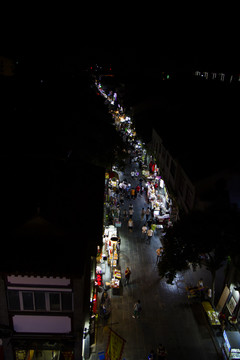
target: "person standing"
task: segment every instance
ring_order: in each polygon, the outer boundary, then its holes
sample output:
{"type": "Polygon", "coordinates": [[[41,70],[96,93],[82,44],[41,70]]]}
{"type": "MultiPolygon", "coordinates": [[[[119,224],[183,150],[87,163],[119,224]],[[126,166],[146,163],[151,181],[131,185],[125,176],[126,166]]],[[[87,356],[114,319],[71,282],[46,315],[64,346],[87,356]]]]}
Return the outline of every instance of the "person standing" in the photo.
{"type": "Polygon", "coordinates": [[[157,348],[157,360],[164,360],[166,359],[166,355],[167,355],[165,347],[161,344],[159,344],[157,348]]]}
{"type": "Polygon", "coordinates": [[[135,190],[133,187],[131,190],[131,199],[135,199],[135,190]]]}
{"type": "Polygon", "coordinates": [[[131,217],[128,221],[128,227],[129,231],[132,231],[133,229],[133,221],[131,217]]]}
{"type": "Polygon", "coordinates": [[[201,301],[203,301],[205,296],[204,292],[205,288],[204,287],[203,280],[204,279],[200,278],[197,285],[198,285],[198,289],[200,293],[200,297],[201,301]]]}
{"type": "Polygon", "coordinates": [[[161,248],[160,248],[156,250],[157,255],[156,264],[158,264],[159,260],[160,262],[161,252],[161,248]]]}
{"type": "Polygon", "coordinates": [[[131,272],[128,266],[125,271],[125,286],[129,284],[129,283],[131,272]]]}
{"type": "Polygon", "coordinates": [[[140,191],[140,186],[138,184],[136,187],[136,198],[139,193],[140,191]]]}
{"type": "Polygon", "coordinates": [[[200,278],[197,285],[198,285],[198,289],[199,287],[200,289],[204,287],[203,283],[203,279],[201,278],[200,278]]]}
{"type": "Polygon", "coordinates": [[[145,223],[142,228],[142,236],[144,240],[146,237],[147,231],[147,227],[145,223]]]}
{"type": "Polygon", "coordinates": [[[145,213],[146,215],[146,220],[147,222],[150,214],[150,208],[148,207],[145,213]]]}
{"type": "Polygon", "coordinates": [[[141,306],[140,300],[139,300],[134,304],[133,313],[132,317],[134,318],[138,318],[140,317],[140,313],[142,309],[141,306]]]}
{"type": "Polygon", "coordinates": [[[150,227],[147,231],[148,240],[148,244],[150,244],[152,236],[153,236],[153,231],[150,227]]]}
{"type": "Polygon", "coordinates": [[[133,208],[129,208],[129,218],[132,218],[133,216],[134,211],[133,208]]]}

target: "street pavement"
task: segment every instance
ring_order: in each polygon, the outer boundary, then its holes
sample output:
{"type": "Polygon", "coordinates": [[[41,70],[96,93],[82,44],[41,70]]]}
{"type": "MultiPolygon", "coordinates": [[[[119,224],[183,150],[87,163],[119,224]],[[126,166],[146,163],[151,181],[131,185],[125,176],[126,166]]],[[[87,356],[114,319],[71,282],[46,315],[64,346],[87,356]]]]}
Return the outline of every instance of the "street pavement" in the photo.
{"type": "MultiPolygon", "coordinates": [[[[106,350],[108,339],[109,327],[126,340],[122,358],[126,360],[146,360],[151,349],[155,350],[160,342],[166,347],[168,354],[168,359],[201,360],[210,360],[219,358],[217,346],[211,334],[210,328],[200,303],[193,299],[188,299],[185,287],[190,284],[195,286],[200,278],[204,278],[204,285],[210,286],[210,276],[208,270],[198,269],[194,272],[190,270],[178,276],[173,285],[168,285],[165,280],[159,277],[156,264],[156,251],[161,245],[161,230],[156,230],[149,245],[142,237],[141,230],[144,221],[141,217],[141,209],[148,206],[145,195],[138,195],[136,200],[125,200],[121,209],[128,209],[130,203],[133,204],[134,212],[133,216],[134,226],[132,233],[128,230],[127,221],[122,218],[122,226],[119,230],[121,241],[120,255],[119,262],[123,279],[127,265],[132,271],[129,285],[122,287],[121,295],[115,295],[109,290],[112,307],[111,316],[107,321],[99,318],[96,327],[96,343],[92,346],[90,360],[99,360],[98,353],[106,350]],[[142,312],[140,319],[132,318],[134,304],[138,298],[141,302],[142,312]]],[[[120,174],[120,179],[127,178],[133,186],[137,186],[138,180],[132,180],[130,173],[132,169],[136,169],[136,164],[128,164],[124,172],[120,174]]],[[[102,280],[109,281],[110,275],[108,267],[102,280]]]]}

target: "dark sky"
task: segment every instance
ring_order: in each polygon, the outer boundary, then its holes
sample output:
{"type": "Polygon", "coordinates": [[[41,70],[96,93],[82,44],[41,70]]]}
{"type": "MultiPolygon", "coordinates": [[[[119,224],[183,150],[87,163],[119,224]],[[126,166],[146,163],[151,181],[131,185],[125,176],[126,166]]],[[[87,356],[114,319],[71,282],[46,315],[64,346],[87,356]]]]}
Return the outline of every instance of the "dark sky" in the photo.
{"type": "Polygon", "coordinates": [[[37,62],[43,67],[45,62],[49,67],[49,63],[73,63],[84,66],[88,66],[96,64],[108,65],[112,65],[114,71],[117,68],[121,70],[135,69],[137,70],[145,68],[152,69],[158,68],[163,71],[167,70],[188,71],[194,69],[198,69],[203,71],[230,72],[240,72],[239,59],[240,61],[239,55],[231,53],[226,54],[220,53],[199,53],[180,51],[175,51],[169,52],[160,50],[159,47],[149,46],[150,47],[126,48],[120,47],[78,48],[78,55],[46,54],[32,55],[22,56],[29,64],[37,62]]]}

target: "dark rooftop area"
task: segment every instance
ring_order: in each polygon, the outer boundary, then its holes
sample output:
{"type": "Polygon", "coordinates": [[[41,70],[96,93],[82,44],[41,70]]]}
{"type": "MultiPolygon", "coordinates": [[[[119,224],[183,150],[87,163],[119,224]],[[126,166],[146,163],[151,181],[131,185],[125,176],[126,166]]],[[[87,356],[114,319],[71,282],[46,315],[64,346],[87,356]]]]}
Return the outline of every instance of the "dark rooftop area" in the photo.
{"type": "Polygon", "coordinates": [[[238,94],[239,88],[225,83],[198,80],[188,78],[187,79],[158,82],[158,86],[153,89],[149,88],[142,83],[142,89],[136,91],[135,98],[138,92],[145,92],[148,94],[134,106],[134,118],[138,132],[150,142],[152,127],[154,127],[163,141],[166,148],[175,159],[179,161],[185,170],[192,178],[197,179],[207,173],[209,174],[221,168],[236,168],[238,165],[238,157],[239,153],[238,144],[237,123],[236,119],[238,112],[238,94]]]}
{"type": "Polygon", "coordinates": [[[1,248],[4,255],[1,260],[0,271],[35,273],[81,274],[87,256],[95,255],[97,245],[101,243],[103,211],[104,181],[104,169],[87,163],[75,164],[70,161],[66,163],[57,161],[53,159],[36,159],[22,158],[20,163],[15,161],[2,163],[3,177],[0,190],[1,198],[1,225],[2,237],[1,248]]]}

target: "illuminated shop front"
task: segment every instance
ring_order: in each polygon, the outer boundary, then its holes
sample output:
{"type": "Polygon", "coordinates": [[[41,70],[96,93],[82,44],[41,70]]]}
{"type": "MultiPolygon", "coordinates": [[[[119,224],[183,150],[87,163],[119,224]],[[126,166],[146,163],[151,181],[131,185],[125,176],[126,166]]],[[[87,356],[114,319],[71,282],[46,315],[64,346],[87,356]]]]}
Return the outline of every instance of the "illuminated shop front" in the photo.
{"type": "Polygon", "coordinates": [[[15,356],[17,360],[63,360],[61,359],[68,360],[74,360],[74,356],[72,351],[68,351],[52,350],[16,350],[15,356]]]}
{"type": "Polygon", "coordinates": [[[233,316],[235,310],[239,302],[240,298],[239,292],[235,285],[233,284],[232,283],[229,287],[226,285],[223,291],[218,303],[216,307],[219,312],[226,312],[226,315],[229,316],[233,316]]]}
{"type": "Polygon", "coordinates": [[[97,276],[101,276],[102,287],[106,290],[111,289],[113,295],[118,293],[120,289],[121,283],[121,272],[118,266],[119,261],[120,245],[121,240],[118,235],[118,231],[117,227],[113,225],[109,225],[104,228],[102,250],[101,255],[98,262],[96,269],[97,276]]]}
{"type": "Polygon", "coordinates": [[[225,331],[224,329],[223,336],[224,341],[223,343],[222,350],[223,358],[227,360],[236,359],[240,359],[240,333],[237,331],[225,331]]]}

